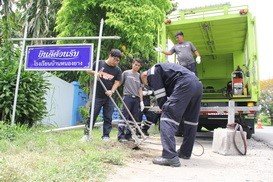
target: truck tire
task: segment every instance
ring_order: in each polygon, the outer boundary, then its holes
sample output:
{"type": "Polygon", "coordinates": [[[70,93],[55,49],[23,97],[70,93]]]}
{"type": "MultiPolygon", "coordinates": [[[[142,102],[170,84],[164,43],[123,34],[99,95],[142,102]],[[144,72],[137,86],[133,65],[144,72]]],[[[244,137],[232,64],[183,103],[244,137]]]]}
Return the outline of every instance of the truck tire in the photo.
{"type": "Polygon", "coordinates": [[[256,119],[245,119],[245,121],[247,124],[247,126],[243,127],[244,130],[247,134],[247,139],[250,139],[252,137],[252,133],[253,135],[255,131],[254,120],[256,119]]]}
{"type": "Polygon", "coordinates": [[[249,119],[241,117],[240,118],[236,118],[236,122],[242,126],[243,128],[243,132],[244,130],[247,134],[247,139],[250,139],[251,138],[253,133],[254,133],[254,120],[256,119],[249,119]]]}
{"type": "Polygon", "coordinates": [[[247,139],[250,139],[252,136],[252,132],[250,128],[247,127],[242,129],[246,132],[247,136],[247,139]]]}
{"type": "Polygon", "coordinates": [[[252,135],[252,133],[251,132],[247,132],[247,139],[251,139],[252,135]]]}

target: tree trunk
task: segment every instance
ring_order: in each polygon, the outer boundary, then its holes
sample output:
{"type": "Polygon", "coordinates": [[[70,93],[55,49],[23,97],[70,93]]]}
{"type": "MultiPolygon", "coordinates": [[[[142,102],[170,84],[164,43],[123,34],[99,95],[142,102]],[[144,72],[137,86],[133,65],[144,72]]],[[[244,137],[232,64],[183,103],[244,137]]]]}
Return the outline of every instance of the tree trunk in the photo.
{"type": "Polygon", "coordinates": [[[271,124],[272,127],[273,125],[273,111],[270,111],[269,113],[269,117],[271,124]]]}

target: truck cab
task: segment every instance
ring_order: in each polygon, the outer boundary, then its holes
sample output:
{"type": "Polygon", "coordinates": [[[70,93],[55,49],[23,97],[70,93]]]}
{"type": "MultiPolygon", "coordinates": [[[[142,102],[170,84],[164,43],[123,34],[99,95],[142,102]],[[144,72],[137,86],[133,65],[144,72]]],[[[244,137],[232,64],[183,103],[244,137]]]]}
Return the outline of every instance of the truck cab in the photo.
{"type": "MultiPolygon", "coordinates": [[[[256,43],[255,20],[249,11],[247,6],[243,6],[231,7],[230,4],[223,4],[219,5],[198,8],[181,10],[170,15],[164,22],[158,31],[158,44],[165,50],[169,50],[168,40],[176,44],[175,36],[176,32],[181,31],[184,33],[184,39],[193,43],[200,54],[202,59],[201,63],[197,65],[197,75],[202,83],[204,91],[203,93],[202,106],[200,113],[199,130],[203,127],[208,130],[212,130],[218,127],[226,127],[227,123],[227,114],[226,109],[230,100],[235,101],[235,107],[237,107],[235,120],[242,125],[250,138],[252,133],[254,133],[254,122],[256,118],[256,113],[258,109],[256,107],[259,97],[259,81],[258,64],[256,43]]],[[[158,60],[165,62],[168,58],[163,54],[158,54],[158,60]]],[[[167,60],[176,62],[176,57],[174,56],[173,60],[167,60]]]]}

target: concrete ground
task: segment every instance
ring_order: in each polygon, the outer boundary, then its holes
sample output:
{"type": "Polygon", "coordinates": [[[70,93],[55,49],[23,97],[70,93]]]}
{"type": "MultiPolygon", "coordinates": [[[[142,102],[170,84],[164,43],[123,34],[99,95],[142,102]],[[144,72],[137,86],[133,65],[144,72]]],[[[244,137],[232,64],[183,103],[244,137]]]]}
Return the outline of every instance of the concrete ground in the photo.
{"type": "MultiPolygon", "coordinates": [[[[205,150],[203,156],[195,156],[194,154],[190,160],[180,159],[182,166],[177,168],[155,165],[152,163],[152,159],[157,156],[161,155],[161,151],[162,149],[159,137],[150,137],[147,142],[141,145],[141,149],[134,152],[130,159],[126,162],[125,166],[117,166],[109,175],[106,181],[117,182],[129,181],[142,182],[161,181],[165,182],[184,181],[231,181],[273,181],[273,149],[262,142],[251,139],[248,140],[248,150],[246,156],[239,155],[231,156],[226,156],[218,154],[212,151],[212,137],[202,137],[197,138],[197,141],[202,144],[205,150]]],[[[193,152],[197,155],[202,153],[202,147],[196,143],[193,152]]],[[[181,144],[181,138],[177,138],[177,144],[181,144]]],[[[264,131],[258,131],[255,135],[259,135],[260,132],[266,132],[264,131]]]]}
{"type": "Polygon", "coordinates": [[[254,140],[262,142],[272,148],[273,148],[273,126],[263,126],[263,129],[259,129],[255,128],[255,134],[252,135],[252,136],[254,140]]]}

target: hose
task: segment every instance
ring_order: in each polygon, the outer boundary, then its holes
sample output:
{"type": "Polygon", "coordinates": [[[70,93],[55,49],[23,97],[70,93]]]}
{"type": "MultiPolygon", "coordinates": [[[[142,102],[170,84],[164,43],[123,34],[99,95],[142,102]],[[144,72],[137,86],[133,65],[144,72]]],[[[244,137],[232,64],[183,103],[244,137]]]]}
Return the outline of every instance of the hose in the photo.
{"type": "Polygon", "coordinates": [[[247,147],[246,138],[243,131],[242,126],[240,124],[236,123],[234,130],[233,140],[236,150],[242,155],[246,155],[247,151],[247,147]],[[239,128],[240,133],[244,146],[244,152],[243,152],[239,149],[235,139],[236,137],[236,132],[239,128]]]}

